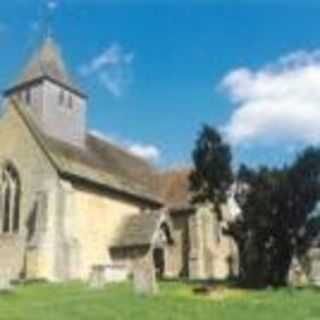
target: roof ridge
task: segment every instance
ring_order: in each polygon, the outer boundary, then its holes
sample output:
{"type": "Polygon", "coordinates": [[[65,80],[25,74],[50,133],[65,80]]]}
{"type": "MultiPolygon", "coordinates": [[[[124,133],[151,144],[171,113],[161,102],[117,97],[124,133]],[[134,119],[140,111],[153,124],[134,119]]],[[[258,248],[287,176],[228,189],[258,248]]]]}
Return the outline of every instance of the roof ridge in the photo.
{"type": "Polygon", "coordinates": [[[159,173],[156,167],[149,161],[141,157],[126,149],[122,146],[120,145],[107,140],[102,137],[100,137],[97,135],[89,131],[87,131],[87,135],[88,135],[106,144],[107,145],[111,146],[115,149],[124,154],[134,158],[142,163],[143,163],[149,166],[150,168],[151,169],[155,171],[155,173],[159,174],[159,173]]]}

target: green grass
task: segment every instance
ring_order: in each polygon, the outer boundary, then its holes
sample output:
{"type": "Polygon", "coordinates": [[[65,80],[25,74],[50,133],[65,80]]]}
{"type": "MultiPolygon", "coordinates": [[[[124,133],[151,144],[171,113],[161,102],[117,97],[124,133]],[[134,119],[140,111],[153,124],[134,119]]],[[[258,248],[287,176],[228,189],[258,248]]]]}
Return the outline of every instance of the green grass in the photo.
{"type": "Polygon", "coordinates": [[[288,289],[255,291],[249,291],[230,289],[219,290],[209,297],[195,296],[192,292],[192,286],[175,283],[162,283],[160,294],[154,297],[135,296],[129,283],[120,285],[111,285],[102,290],[93,290],[80,283],[64,284],[35,284],[16,287],[14,293],[0,295],[0,320],[7,320],[82,320],[104,320],[108,319],[117,320],[154,320],[181,320],[214,319],[225,320],[229,319],[244,320],[260,320],[264,319],[277,320],[313,320],[320,319],[320,292],[309,289],[294,291],[288,289]]]}

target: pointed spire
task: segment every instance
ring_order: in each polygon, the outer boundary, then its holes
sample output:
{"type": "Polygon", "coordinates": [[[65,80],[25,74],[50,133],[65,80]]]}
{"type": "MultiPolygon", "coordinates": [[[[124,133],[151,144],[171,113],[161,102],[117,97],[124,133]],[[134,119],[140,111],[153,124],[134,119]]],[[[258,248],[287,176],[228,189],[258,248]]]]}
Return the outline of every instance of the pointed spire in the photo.
{"type": "Polygon", "coordinates": [[[15,89],[15,88],[23,86],[37,80],[48,79],[60,85],[65,87],[74,92],[82,96],[86,96],[85,95],[74,82],[71,78],[66,68],[59,48],[52,37],[49,34],[45,39],[40,49],[36,52],[27,65],[22,74],[18,79],[12,88],[10,88],[7,92],[15,89]]]}

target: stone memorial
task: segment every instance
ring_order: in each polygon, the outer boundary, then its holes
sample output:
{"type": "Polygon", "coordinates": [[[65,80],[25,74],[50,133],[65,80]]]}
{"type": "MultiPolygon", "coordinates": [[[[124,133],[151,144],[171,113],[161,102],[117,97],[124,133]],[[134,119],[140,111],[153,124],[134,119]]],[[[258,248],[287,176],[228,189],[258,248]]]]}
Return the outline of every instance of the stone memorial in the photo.
{"type": "Polygon", "coordinates": [[[134,263],[133,269],[133,279],[134,289],[137,294],[146,295],[153,295],[157,294],[159,290],[156,278],[155,270],[151,262],[146,259],[142,259],[142,260],[134,263]]]}
{"type": "Polygon", "coordinates": [[[3,270],[0,274],[0,294],[2,293],[6,293],[12,291],[13,287],[11,283],[11,279],[10,272],[3,270]]]}
{"type": "Polygon", "coordinates": [[[308,255],[309,273],[309,277],[310,283],[312,286],[319,287],[320,289],[320,248],[313,248],[309,250],[308,255]]]}
{"type": "Polygon", "coordinates": [[[305,270],[299,258],[295,255],[292,258],[291,263],[289,268],[288,279],[288,285],[294,288],[300,288],[304,287],[308,285],[308,278],[305,270]]]}
{"type": "Polygon", "coordinates": [[[89,287],[93,289],[101,289],[105,286],[106,282],[105,273],[105,266],[101,265],[95,265],[97,266],[93,266],[89,277],[89,287]]]}
{"type": "Polygon", "coordinates": [[[126,265],[118,264],[115,264],[111,265],[106,265],[105,268],[105,279],[106,283],[114,283],[125,282],[128,278],[129,277],[128,270],[126,265]]]}

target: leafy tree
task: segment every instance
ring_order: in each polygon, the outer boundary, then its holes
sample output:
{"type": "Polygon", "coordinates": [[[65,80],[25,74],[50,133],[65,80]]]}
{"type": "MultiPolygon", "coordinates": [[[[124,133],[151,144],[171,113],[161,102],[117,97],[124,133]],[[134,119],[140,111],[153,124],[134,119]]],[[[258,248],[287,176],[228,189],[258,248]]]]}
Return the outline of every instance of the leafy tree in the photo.
{"type": "MultiPolygon", "coordinates": [[[[239,244],[240,252],[241,277],[245,284],[252,286],[280,286],[286,284],[287,274],[293,254],[303,254],[308,248],[315,238],[320,236],[320,206],[316,206],[320,199],[320,148],[309,147],[299,154],[291,165],[278,168],[261,167],[257,169],[248,168],[244,165],[240,166],[237,176],[237,183],[240,191],[237,197],[239,203],[242,208],[242,216],[229,230],[239,244]]],[[[194,169],[190,175],[191,189],[194,195],[193,201],[197,203],[210,202],[214,204],[216,211],[220,214],[220,206],[226,199],[227,192],[233,182],[231,163],[232,158],[230,148],[223,140],[218,131],[206,124],[199,135],[193,154],[194,169]]]]}
{"type": "Polygon", "coordinates": [[[190,175],[191,189],[194,195],[193,202],[195,203],[212,202],[219,214],[220,210],[220,204],[226,200],[226,193],[229,189],[233,181],[233,177],[231,165],[232,158],[230,148],[228,144],[224,142],[221,136],[217,130],[210,126],[204,125],[197,140],[193,155],[194,169],[190,175]]]}
{"type": "Polygon", "coordinates": [[[285,247],[286,233],[282,232],[287,229],[283,224],[284,217],[282,207],[284,198],[281,197],[286,193],[287,182],[286,184],[287,172],[285,169],[280,170],[263,167],[255,171],[251,171],[250,179],[245,181],[249,186],[245,199],[242,203],[243,214],[241,224],[241,239],[240,247],[242,262],[242,273],[243,279],[247,284],[255,286],[262,286],[266,284],[277,284],[279,276],[280,269],[279,262],[276,267],[274,263],[279,256],[283,257],[283,253],[281,250],[285,247]]]}
{"type": "Polygon", "coordinates": [[[305,228],[308,217],[314,209],[316,204],[320,199],[320,148],[309,147],[302,153],[298,156],[290,171],[291,196],[289,205],[291,213],[290,218],[290,226],[295,234],[297,239],[298,244],[305,239],[305,228]]]}
{"type": "Polygon", "coordinates": [[[309,215],[313,212],[320,197],[320,148],[306,148],[297,158],[291,166],[278,169],[264,167],[254,170],[242,166],[238,173],[238,180],[247,186],[245,193],[241,195],[241,204],[243,211],[242,220],[237,223],[236,234],[241,253],[242,277],[247,284],[256,286],[273,285],[285,285],[288,270],[293,253],[303,253],[308,247],[319,231],[315,222],[320,219],[310,219],[309,215]]]}

